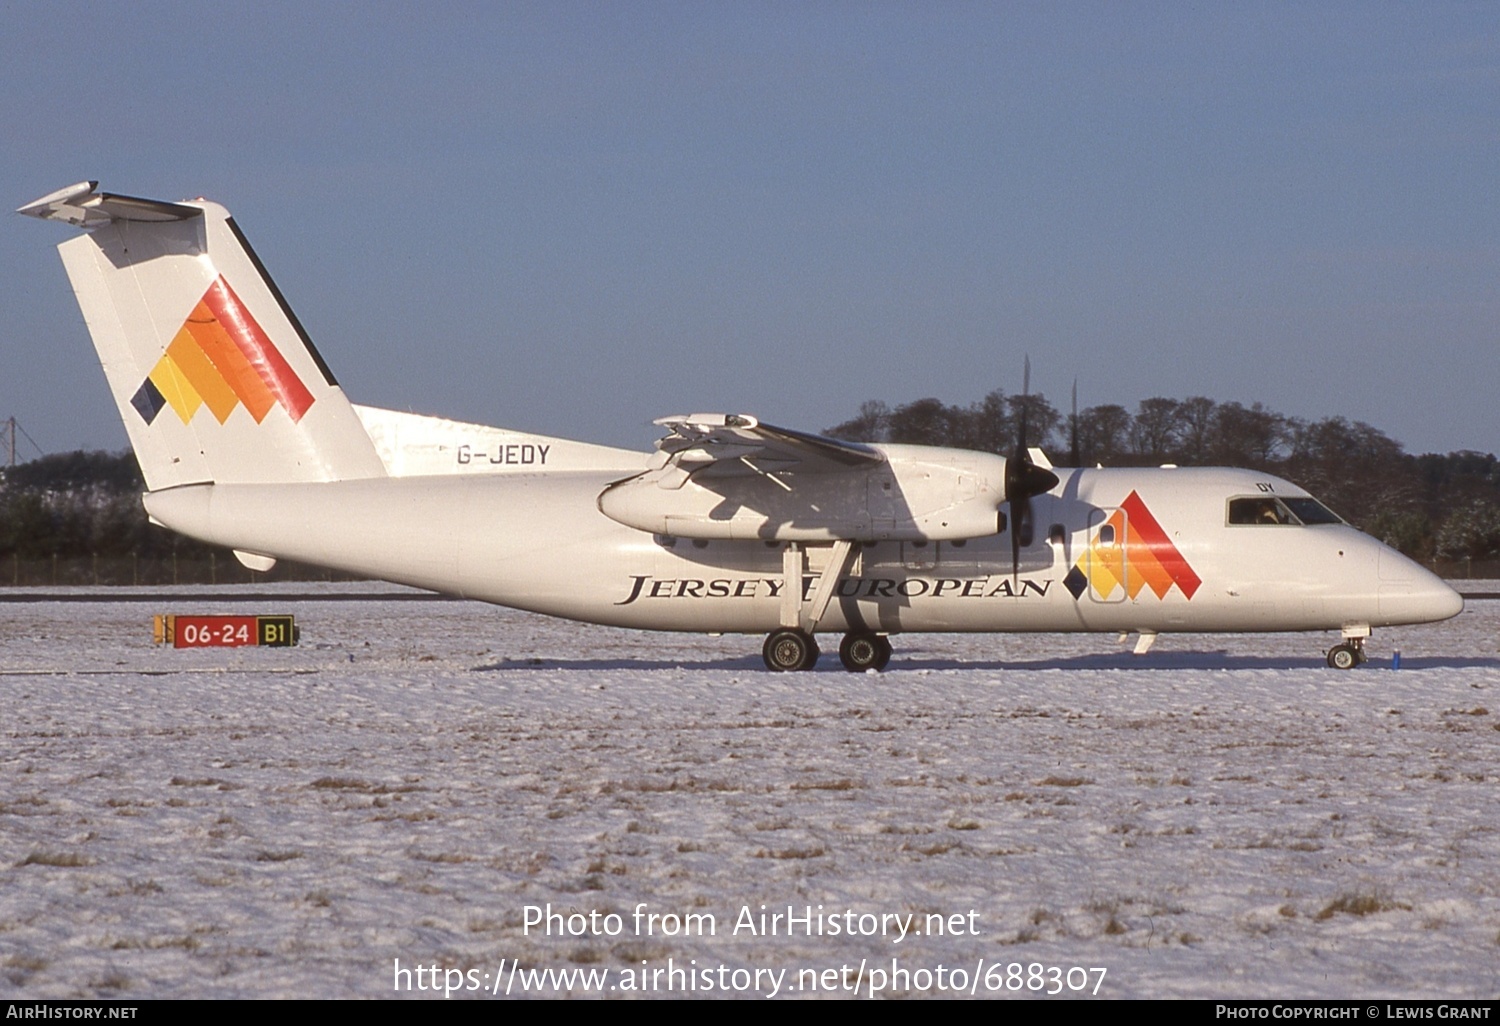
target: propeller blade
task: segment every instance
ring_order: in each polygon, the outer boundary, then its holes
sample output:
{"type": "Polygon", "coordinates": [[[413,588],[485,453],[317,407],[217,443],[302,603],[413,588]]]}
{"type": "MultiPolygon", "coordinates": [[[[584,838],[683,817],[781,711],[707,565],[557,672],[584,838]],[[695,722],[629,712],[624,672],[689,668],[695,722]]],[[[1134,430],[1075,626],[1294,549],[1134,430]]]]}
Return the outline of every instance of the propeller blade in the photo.
{"type": "Polygon", "coordinates": [[[1018,584],[1019,559],[1021,544],[1022,516],[1029,515],[1029,500],[1022,499],[1011,503],[1011,545],[1013,561],[1013,591],[1018,584]]]}
{"type": "Polygon", "coordinates": [[[1027,443],[1029,410],[1030,405],[1029,396],[1029,382],[1030,372],[1029,353],[1024,358],[1023,381],[1023,390],[1021,410],[1021,420],[1017,445],[1017,456],[1024,462],[1029,460],[1027,443]]]}
{"type": "Polygon", "coordinates": [[[1079,443],[1077,391],[1077,381],[1075,377],[1072,388],[1072,410],[1070,420],[1070,465],[1076,468],[1081,466],[1081,459],[1079,443]]]}
{"type": "Polygon", "coordinates": [[[1059,484],[1059,479],[1055,474],[1032,461],[1027,443],[1029,411],[1029,390],[1030,362],[1027,354],[1024,364],[1020,430],[1014,455],[1007,461],[1005,471],[1005,501],[1009,509],[1009,522],[1013,563],[1013,582],[1018,579],[1020,550],[1023,544],[1030,545],[1032,538],[1032,529],[1030,497],[1048,492],[1059,484]]]}
{"type": "Polygon", "coordinates": [[[1013,579],[1018,577],[1020,547],[1031,543],[1033,530],[1030,497],[1048,492],[1058,485],[1060,479],[1053,472],[1035,464],[1024,446],[1019,446],[1016,456],[1007,461],[1005,472],[1005,501],[1007,505],[1013,561],[1013,579]]]}

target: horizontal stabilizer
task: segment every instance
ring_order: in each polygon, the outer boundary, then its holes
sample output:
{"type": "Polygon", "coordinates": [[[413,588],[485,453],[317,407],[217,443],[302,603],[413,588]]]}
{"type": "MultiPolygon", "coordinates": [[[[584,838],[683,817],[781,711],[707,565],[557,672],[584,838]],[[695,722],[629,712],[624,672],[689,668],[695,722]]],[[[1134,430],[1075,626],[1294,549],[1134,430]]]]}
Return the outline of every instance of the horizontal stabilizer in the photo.
{"type": "Polygon", "coordinates": [[[116,221],[159,222],[180,221],[203,216],[202,208],[180,204],[107,193],[96,194],[97,181],[86,181],[54,192],[18,209],[17,213],[46,220],[55,220],[85,228],[97,227],[116,221]]]}

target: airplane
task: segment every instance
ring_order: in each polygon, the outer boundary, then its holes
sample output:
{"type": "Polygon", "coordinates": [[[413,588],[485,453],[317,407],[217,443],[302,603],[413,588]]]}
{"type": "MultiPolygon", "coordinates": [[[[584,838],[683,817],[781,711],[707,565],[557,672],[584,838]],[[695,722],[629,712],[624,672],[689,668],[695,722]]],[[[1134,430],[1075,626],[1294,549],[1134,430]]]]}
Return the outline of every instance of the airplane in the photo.
{"type": "Polygon", "coordinates": [[[205,542],[230,547],[245,567],[264,572],[282,558],[578,621],[659,631],[764,635],[763,662],[772,671],[806,671],[819,661],[818,636],[839,635],[839,660],[850,672],[884,670],[896,635],[915,632],[1105,632],[1136,636],[1140,655],[1164,632],[1341,632],[1326,661],[1344,670],[1365,661],[1365,641],[1376,627],[1441,621],[1462,611],[1462,597],[1431,572],[1347,524],[1301,487],[1262,472],[1227,468],[1055,469],[1023,439],[1010,456],[951,448],[848,442],[770,425],[743,413],[664,416],[655,453],[645,453],[351,403],[227,209],[204,198],[167,202],[103,192],[91,180],[45,195],[17,212],[81,228],[59,251],[145,479],[144,507],[153,522],[205,542]]]}

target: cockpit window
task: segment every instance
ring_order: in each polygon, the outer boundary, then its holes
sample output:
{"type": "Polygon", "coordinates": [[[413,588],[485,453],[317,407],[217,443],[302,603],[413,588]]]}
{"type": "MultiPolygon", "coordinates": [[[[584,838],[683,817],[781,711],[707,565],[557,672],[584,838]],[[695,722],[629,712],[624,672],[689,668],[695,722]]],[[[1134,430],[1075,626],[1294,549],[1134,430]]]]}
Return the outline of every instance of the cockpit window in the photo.
{"type": "Polygon", "coordinates": [[[1340,517],[1317,500],[1310,497],[1288,497],[1283,500],[1301,522],[1308,525],[1345,523],[1340,517]]]}
{"type": "Polygon", "coordinates": [[[1231,499],[1229,503],[1228,523],[1232,525],[1281,525],[1294,524],[1298,522],[1293,514],[1279,498],[1260,496],[1261,497],[1231,499]]]}
{"type": "Polygon", "coordinates": [[[1228,513],[1228,523],[1232,525],[1307,525],[1344,523],[1339,517],[1318,501],[1310,497],[1287,497],[1258,496],[1230,499],[1228,513]]]}

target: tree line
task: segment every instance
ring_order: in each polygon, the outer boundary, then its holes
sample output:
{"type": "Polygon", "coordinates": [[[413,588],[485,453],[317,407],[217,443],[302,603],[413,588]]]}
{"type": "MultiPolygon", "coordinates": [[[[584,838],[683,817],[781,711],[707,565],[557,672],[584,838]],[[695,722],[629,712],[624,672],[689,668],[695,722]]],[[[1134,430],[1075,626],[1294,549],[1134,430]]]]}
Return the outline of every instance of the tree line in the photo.
{"type": "Polygon", "coordinates": [[[1054,464],[1116,467],[1174,465],[1187,466],[1231,466],[1265,471],[1301,485],[1357,527],[1424,562],[1500,559],[1500,468],[1494,454],[1467,450],[1443,454],[1409,455],[1400,443],[1369,424],[1335,417],[1312,421],[1276,413],[1259,403],[1217,402],[1201,395],[1181,400],[1159,397],[1142,400],[1133,412],[1120,405],[1104,404],[1063,415],[1042,395],[1006,395],[997,389],[969,406],[950,405],[931,397],[892,407],[879,399],[863,403],[856,417],[827,429],[825,434],[845,440],[955,446],[1009,455],[1014,452],[1024,419],[1027,445],[1043,447],[1054,464]]]}

